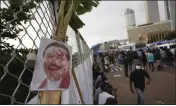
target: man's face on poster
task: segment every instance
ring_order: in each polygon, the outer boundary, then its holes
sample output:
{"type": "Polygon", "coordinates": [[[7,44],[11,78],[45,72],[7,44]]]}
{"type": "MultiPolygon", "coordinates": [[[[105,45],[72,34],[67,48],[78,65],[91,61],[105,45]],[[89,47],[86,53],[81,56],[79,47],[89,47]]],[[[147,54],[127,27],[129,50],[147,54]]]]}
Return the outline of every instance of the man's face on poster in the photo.
{"type": "Polygon", "coordinates": [[[64,77],[65,73],[69,70],[69,62],[67,58],[67,55],[68,55],[65,49],[64,49],[60,47],[53,46],[49,47],[49,48],[45,50],[44,59],[44,70],[46,74],[48,79],[51,80],[56,80],[54,81],[60,80],[60,78],[64,77]]]}

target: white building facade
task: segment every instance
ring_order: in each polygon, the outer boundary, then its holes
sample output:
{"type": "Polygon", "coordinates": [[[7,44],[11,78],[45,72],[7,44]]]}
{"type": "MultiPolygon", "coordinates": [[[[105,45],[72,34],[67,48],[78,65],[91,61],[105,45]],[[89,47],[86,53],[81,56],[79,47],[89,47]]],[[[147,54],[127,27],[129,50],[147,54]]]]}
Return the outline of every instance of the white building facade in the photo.
{"type": "Polygon", "coordinates": [[[131,27],[136,26],[136,23],[134,10],[128,8],[124,11],[124,15],[123,13],[125,20],[125,27],[131,27]]]}

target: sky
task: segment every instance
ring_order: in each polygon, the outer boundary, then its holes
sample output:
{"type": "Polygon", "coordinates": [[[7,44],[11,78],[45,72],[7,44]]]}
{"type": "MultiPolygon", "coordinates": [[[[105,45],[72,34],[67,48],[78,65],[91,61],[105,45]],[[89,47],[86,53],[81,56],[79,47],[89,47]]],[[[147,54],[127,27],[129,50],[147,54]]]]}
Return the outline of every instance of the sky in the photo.
{"type": "MultiPolygon", "coordinates": [[[[81,20],[85,23],[85,26],[79,30],[85,40],[89,46],[90,47],[95,44],[105,42],[105,41],[126,39],[127,38],[127,34],[125,28],[124,29],[125,24],[124,17],[122,14],[123,11],[127,8],[129,8],[134,9],[135,13],[136,23],[137,25],[146,23],[145,11],[144,6],[144,1],[101,1],[97,8],[92,8],[94,9],[90,12],[80,16],[81,20]]],[[[164,10],[162,7],[163,5],[162,1],[160,2],[159,0],[158,4],[159,6],[159,10],[161,13],[160,15],[162,15],[164,10]]],[[[165,16],[164,18],[161,16],[161,20],[164,20],[165,16]]]]}

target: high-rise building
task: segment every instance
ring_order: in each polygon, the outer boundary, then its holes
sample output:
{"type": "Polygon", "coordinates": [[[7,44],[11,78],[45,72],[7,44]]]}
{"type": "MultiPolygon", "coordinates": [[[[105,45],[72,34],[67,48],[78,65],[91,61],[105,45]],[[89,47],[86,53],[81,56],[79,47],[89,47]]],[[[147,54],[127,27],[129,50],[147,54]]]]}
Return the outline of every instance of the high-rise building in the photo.
{"type": "Polygon", "coordinates": [[[170,14],[169,5],[169,1],[168,0],[164,0],[166,1],[162,1],[164,2],[164,6],[165,12],[166,20],[170,20],[170,14]]]}
{"type": "Polygon", "coordinates": [[[160,21],[159,10],[158,5],[158,1],[157,0],[155,1],[156,0],[152,1],[147,1],[149,0],[145,1],[144,0],[145,6],[146,17],[147,23],[151,23],[158,22],[160,21]]]}
{"type": "Polygon", "coordinates": [[[131,27],[136,26],[136,23],[134,10],[127,8],[124,12],[123,14],[125,19],[125,27],[131,27]]]}
{"type": "Polygon", "coordinates": [[[170,19],[172,23],[172,30],[176,30],[176,1],[172,0],[174,1],[170,1],[168,2],[169,6],[170,19]]]}
{"type": "Polygon", "coordinates": [[[172,30],[176,30],[176,24],[175,26],[176,23],[175,18],[176,20],[175,14],[176,16],[176,1],[172,0],[174,1],[169,0],[165,0],[163,1],[164,3],[164,7],[165,13],[164,14],[166,18],[166,20],[171,20],[171,22],[172,30]]]}

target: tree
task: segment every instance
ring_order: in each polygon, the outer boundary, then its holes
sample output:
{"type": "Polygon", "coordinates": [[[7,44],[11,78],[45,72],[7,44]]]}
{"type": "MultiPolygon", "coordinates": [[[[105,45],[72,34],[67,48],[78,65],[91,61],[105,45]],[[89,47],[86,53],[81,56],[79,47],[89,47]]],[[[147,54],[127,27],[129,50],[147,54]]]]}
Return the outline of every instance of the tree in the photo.
{"type": "Polygon", "coordinates": [[[30,18],[31,20],[31,15],[29,10],[35,7],[36,5],[37,4],[33,1],[30,1],[26,3],[23,2],[23,0],[9,0],[9,2],[10,6],[6,8],[0,8],[0,15],[1,19],[0,24],[0,55],[2,55],[2,50],[7,49],[12,51],[13,49],[13,45],[11,45],[5,41],[8,39],[16,39],[17,36],[20,36],[19,33],[24,30],[20,28],[21,25],[26,23],[30,18]],[[23,5],[22,8],[21,12],[20,10],[20,5],[23,5]],[[17,14],[14,14],[15,13],[17,14]]]}
{"type": "Polygon", "coordinates": [[[64,42],[68,41],[67,40],[66,32],[67,30],[68,25],[70,25],[76,32],[80,27],[81,29],[84,25],[84,23],[79,19],[78,15],[82,15],[87,12],[90,12],[91,11],[93,7],[97,7],[99,3],[99,0],[60,0],[59,5],[60,8],[59,8],[58,27],[56,32],[56,36],[54,36],[54,39],[60,40],[64,42]]]}

